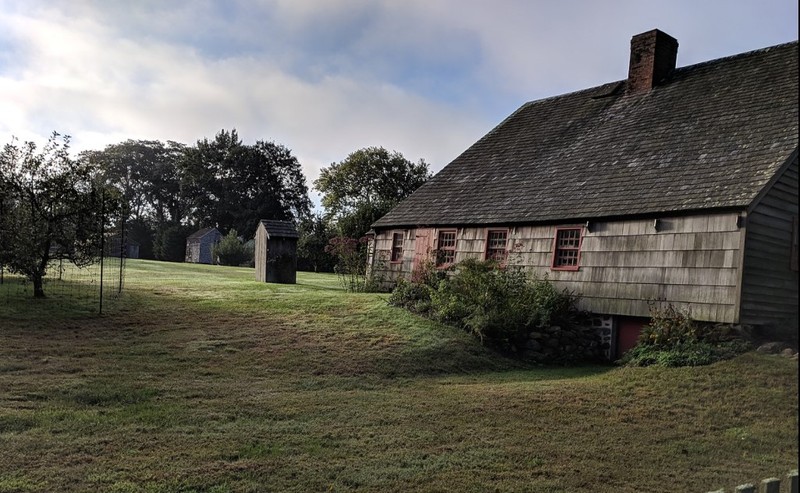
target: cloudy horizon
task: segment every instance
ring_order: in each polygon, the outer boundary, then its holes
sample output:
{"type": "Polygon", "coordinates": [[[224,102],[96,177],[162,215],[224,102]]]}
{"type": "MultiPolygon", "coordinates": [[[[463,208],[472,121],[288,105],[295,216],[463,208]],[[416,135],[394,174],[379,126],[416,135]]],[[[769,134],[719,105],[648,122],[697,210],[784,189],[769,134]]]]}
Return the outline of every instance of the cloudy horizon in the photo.
{"type": "Polygon", "coordinates": [[[246,144],[265,139],[287,146],[301,162],[310,188],[321,167],[340,161],[353,151],[372,145],[398,151],[414,162],[424,158],[436,172],[525,102],[626,78],[630,37],[657,27],[679,39],[679,67],[796,40],[798,7],[795,1],[764,1],[652,2],[625,0],[612,4],[596,2],[464,1],[392,1],[342,0],[319,2],[285,0],[169,2],[76,1],[62,2],[0,0],[0,139],[4,145],[14,136],[43,143],[53,130],[72,137],[72,150],[98,149],[129,139],[172,140],[189,144],[235,127],[246,144]]]}

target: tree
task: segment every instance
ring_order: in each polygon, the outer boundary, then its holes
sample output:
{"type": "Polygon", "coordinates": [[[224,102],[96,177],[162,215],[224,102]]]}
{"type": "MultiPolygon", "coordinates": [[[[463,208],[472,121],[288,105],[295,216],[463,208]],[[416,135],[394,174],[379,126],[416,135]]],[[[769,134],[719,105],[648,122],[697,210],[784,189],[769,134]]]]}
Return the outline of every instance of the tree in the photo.
{"type": "Polygon", "coordinates": [[[196,229],[186,225],[175,224],[168,225],[161,230],[157,232],[153,244],[154,255],[156,259],[175,262],[183,262],[186,257],[186,249],[187,237],[193,233],[196,229]]]}
{"type": "Polygon", "coordinates": [[[86,161],[100,168],[102,177],[105,183],[119,191],[129,213],[126,219],[130,238],[140,243],[141,247],[140,254],[141,258],[152,258],[152,246],[154,238],[162,236],[165,230],[181,223],[188,211],[188,201],[182,192],[180,170],[178,163],[182,159],[186,149],[185,145],[170,141],[165,144],[159,141],[135,140],[129,140],[116,144],[110,145],[101,151],[86,151],[80,154],[79,159],[86,161]]]}
{"type": "Polygon", "coordinates": [[[297,246],[298,264],[298,269],[303,270],[309,270],[315,272],[333,272],[335,259],[325,250],[329,242],[335,235],[333,229],[325,218],[319,215],[313,215],[301,220],[298,226],[299,237],[297,246]]]}
{"type": "Polygon", "coordinates": [[[117,202],[96,181],[97,170],[87,162],[72,160],[69,156],[69,138],[54,133],[40,152],[32,141],[21,145],[15,140],[4,146],[0,155],[0,262],[10,271],[24,275],[34,284],[34,297],[44,297],[43,281],[52,260],[68,260],[79,266],[89,265],[98,258],[100,239],[102,232],[102,212],[113,208],[117,202]]]}
{"type": "Polygon", "coordinates": [[[236,230],[231,229],[228,234],[221,239],[220,243],[213,248],[213,257],[220,265],[229,266],[239,266],[248,262],[252,259],[252,253],[247,245],[243,244],[237,235],[236,230]]]}
{"type": "Polygon", "coordinates": [[[315,188],[322,193],[322,203],[328,215],[339,223],[341,235],[359,238],[369,230],[369,226],[392,208],[401,200],[408,196],[431,177],[428,165],[423,159],[414,164],[395,151],[390,152],[381,147],[369,147],[352,152],[346,159],[321,170],[320,177],[314,182],[315,188]]]}
{"type": "Polygon", "coordinates": [[[250,146],[242,144],[235,129],[229,132],[222,129],[212,142],[206,139],[198,141],[196,146],[188,149],[182,164],[185,189],[191,199],[192,209],[189,215],[192,223],[196,225],[215,225],[223,229],[236,229],[245,237],[253,237],[259,219],[299,220],[309,214],[310,202],[304,176],[300,164],[287,148],[272,142],[260,141],[250,146]]]}

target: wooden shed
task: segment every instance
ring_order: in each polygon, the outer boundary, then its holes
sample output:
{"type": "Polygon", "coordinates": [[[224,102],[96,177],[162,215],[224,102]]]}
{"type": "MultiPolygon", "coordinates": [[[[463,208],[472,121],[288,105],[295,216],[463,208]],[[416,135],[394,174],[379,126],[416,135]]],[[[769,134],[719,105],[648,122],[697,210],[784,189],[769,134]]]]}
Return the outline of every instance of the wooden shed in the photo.
{"type": "Polygon", "coordinates": [[[297,260],[297,243],[299,236],[294,224],[290,221],[270,220],[261,220],[257,228],[255,236],[255,254],[254,259],[256,280],[262,282],[290,284],[296,283],[297,260]]]}
{"type": "Polygon", "coordinates": [[[222,237],[221,233],[214,227],[210,227],[199,230],[188,237],[186,241],[186,253],[185,262],[194,263],[210,264],[214,263],[213,254],[213,248],[221,241],[222,237]]]}
{"type": "Polygon", "coordinates": [[[114,237],[107,240],[106,256],[111,257],[119,257],[123,256],[129,259],[138,259],[139,257],[140,243],[127,237],[123,239],[119,237],[114,237]],[[122,246],[124,240],[124,248],[122,246]]]}
{"type": "Polygon", "coordinates": [[[789,339],[798,339],[798,42],[794,42],[676,69],[677,41],[657,29],[632,38],[629,78],[593,88],[525,104],[377,222],[369,261],[372,271],[391,282],[410,275],[421,262],[434,257],[442,267],[469,258],[495,258],[506,264],[521,266],[581,295],[581,307],[598,315],[594,320],[614,358],[631,346],[650,313],[648,303],[658,299],[688,310],[699,321],[752,325],[789,339]]]}

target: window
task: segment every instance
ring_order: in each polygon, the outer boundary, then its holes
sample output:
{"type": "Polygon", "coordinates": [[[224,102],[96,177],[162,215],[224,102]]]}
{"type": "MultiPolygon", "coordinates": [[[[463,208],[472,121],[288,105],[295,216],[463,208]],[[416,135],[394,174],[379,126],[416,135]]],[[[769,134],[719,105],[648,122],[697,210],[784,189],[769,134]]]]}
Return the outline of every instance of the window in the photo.
{"type": "Polygon", "coordinates": [[[403,257],[403,243],[404,237],[403,233],[394,233],[392,241],[391,258],[391,262],[401,262],[403,257]]]}
{"type": "Polygon", "coordinates": [[[554,251],[553,255],[552,268],[556,270],[578,270],[579,266],[581,239],[581,228],[556,228],[556,235],[554,241],[554,251]]]}
{"type": "Polygon", "coordinates": [[[485,259],[490,260],[494,260],[501,263],[505,261],[507,256],[507,244],[508,230],[488,230],[485,259]]]}
{"type": "Polygon", "coordinates": [[[451,264],[455,262],[456,248],[456,231],[440,231],[438,237],[438,244],[437,246],[438,252],[436,260],[436,265],[438,266],[451,264]]]}

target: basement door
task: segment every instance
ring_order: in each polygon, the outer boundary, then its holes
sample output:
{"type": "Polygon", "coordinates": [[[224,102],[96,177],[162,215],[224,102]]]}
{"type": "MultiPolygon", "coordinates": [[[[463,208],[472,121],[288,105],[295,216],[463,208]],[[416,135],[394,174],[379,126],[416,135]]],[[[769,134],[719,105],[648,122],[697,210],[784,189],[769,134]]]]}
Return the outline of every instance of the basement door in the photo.
{"type": "Polygon", "coordinates": [[[637,345],[642,329],[650,319],[641,317],[631,317],[619,316],[617,322],[617,336],[616,359],[622,356],[628,351],[637,345]]]}

